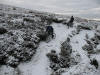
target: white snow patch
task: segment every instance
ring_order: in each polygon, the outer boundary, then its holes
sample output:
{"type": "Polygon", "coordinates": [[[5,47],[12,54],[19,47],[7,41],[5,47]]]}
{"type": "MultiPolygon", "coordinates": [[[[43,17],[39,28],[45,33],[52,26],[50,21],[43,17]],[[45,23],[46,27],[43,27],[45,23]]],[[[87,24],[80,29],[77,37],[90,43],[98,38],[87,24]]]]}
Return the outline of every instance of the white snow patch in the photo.
{"type": "Polygon", "coordinates": [[[14,69],[8,66],[4,66],[0,67],[0,75],[14,75],[14,69]]]}

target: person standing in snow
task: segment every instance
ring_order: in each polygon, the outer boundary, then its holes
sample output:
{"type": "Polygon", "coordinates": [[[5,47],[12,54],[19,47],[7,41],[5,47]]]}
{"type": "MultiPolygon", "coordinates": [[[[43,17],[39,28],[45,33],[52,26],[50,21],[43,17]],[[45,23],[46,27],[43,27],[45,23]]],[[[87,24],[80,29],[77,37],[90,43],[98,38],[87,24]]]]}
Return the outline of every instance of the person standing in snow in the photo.
{"type": "Polygon", "coordinates": [[[48,35],[52,35],[52,39],[54,36],[53,34],[54,30],[52,26],[47,26],[46,29],[46,31],[48,35]]]}
{"type": "Polygon", "coordinates": [[[73,23],[74,21],[74,17],[72,15],[69,22],[73,23]]]}
{"type": "Polygon", "coordinates": [[[68,28],[70,27],[73,27],[74,17],[72,15],[71,17],[68,23],[67,22],[68,28]]]}

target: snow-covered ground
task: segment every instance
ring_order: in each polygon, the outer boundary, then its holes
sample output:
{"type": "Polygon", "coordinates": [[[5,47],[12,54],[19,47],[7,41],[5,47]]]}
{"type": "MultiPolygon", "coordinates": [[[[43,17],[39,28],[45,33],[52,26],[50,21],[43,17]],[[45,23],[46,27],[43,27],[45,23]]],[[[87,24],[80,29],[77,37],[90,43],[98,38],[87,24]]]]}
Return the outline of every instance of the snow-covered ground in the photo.
{"type": "Polygon", "coordinates": [[[50,75],[49,72],[50,74],[49,66],[49,62],[46,56],[46,54],[52,50],[56,50],[58,54],[60,51],[60,49],[61,43],[65,41],[68,35],[69,33],[70,35],[70,32],[74,29],[70,28],[72,29],[67,29],[67,27],[61,24],[55,24],[55,23],[51,25],[53,26],[56,36],[56,38],[51,41],[47,43],[45,42],[41,42],[40,45],[37,50],[37,54],[35,56],[31,61],[27,63],[23,63],[20,65],[19,66],[20,69],[23,75],[35,75],[33,74],[38,75],[50,75]]]}
{"type": "MultiPolygon", "coordinates": [[[[36,28],[36,32],[40,27],[41,29],[41,22],[42,24],[44,29],[46,23],[43,22],[49,21],[51,21],[47,19],[49,19],[53,20],[57,19],[59,20],[53,21],[51,25],[53,26],[54,30],[54,32],[56,35],[55,39],[52,39],[52,40],[48,42],[44,41],[40,42],[39,46],[36,50],[36,54],[35,52],[34,55],[30,61],[22,62],[19,64],[17,68],[13,68],[6,64],[2,66],[0,66],[0,75],[51,75],[52,73],[52,71],[50,67],[50,61],[47,57],[46,55],[51,52],[51,50],[56,50],[58,57],[61,50],[61,45],[65,40],[66,42],[67,37],[71,38],[70,39],[70,43],[72,47],[72,52],[71,56],[75,58],[75,62],[77,61],[78,63],[74,65],[72,65],[68,68],[65,68],[63,73],[60,75],[100,75],[100,52],[93,54],[89,54],[88,51],[83,50],[83,46],[88,44],[87,43],[86,40],[92,40],[90,39],[95,37],[95,33],[98,33],[98,36],[100,36],[100,22],[94,21],[88,21],[84,19],[79,18],[75,18],[74,27],[72,27],[68,29],[66,25],[68,24],[63,24],[63,22],[58,23],[54,23],[60,21],[59,19],[63,19],[62,20],[66,22],[68,21],[70,17],[68,17],[64,18],[63,16],[59,15],[55,15],[55,16],[48,13],[48,14],[43,13],[40,14],[36,12],[31,11],[24,9],[24,11],[18,8],[15,9],[17,10],[10,11],[8,10],[12,10],[12,7],[8,7],[4,5],[5,6],[0,5],[3,7],[4,7],[1,12],[0,10],[1,18],[0,16],[1,20],[4,18],[6,18],[3,20],[5,21],[1,21],[0,25],[5,28],[6,26],[8,29],[8,31],[12,29],[13,27],[13,31],[16,31],[16,33],[14,32],[12,32],[13,34],[18,36],[18,41],[22,42],[23,41],[24,41],[22,37],[21,39],[22,30],[21,32],[18,28],[24,28],[24,26],[20,27],[17,28],[18,25],[20,26],[24,24],[20,23],[20,20],[22,23],[23,19],[23,18],[27,20],[26,15],[28,18],[28,22],[24,25],[26,26],[24,30],[28,30],[26,29],[30,30],[28,32],[30,33],[24,32],[28,34],[26,35],[33,33],[35,34],[34,31],[35,26],[36,28]],[[98,69],[95,68],[95,66],[90,64],[90,60],[94,59],[93,58],[97,59],[98,63],[98,69]],[[3,24],[7,24],[6,19],[11,21],[15,26],[14,25],[11,29],[9,26],[11,25],[5,25],[3,24]],[[16,19],[13,17],[11,16],[14,16],[18,13],[16,12],[23,13],[19,15],[18,19],[16,19]],[[6,16],[2,14],[5,14],[12,17],[12,19],[11,20],[6,16]],[[79,25],[81,27],[83,28],[79,28],[80,30],[81,31],[77,33],[78,29],[77,29],[79,25]],[[43,17],[45,21],[41,21],[42,19],[43,17]],[[88,39],[87,39],[86,35],[88,35],[88,39]],[[29,29],[27,27],[31,27],[29,29]],[[16,23],[14,23],[14,22],[16,21],[16,23]],[[32,27],[33,29],[30,29],[32,27]],[[7,14],[9,13],[10,15],[7,14]],[[34,23],[33,21],[34,19],[34,23]]],[[[100,50],[100,38],[98,41],[99,43],[95,49],[96,50],[100,50]]],[[[26,51],[31,52],[31,50],[25,48],[23,49],[23,53],[21,55],[25,52],[25,49],[27,50],[26,51]]],[[[0,36],[3,36],[1,37],[0,38],[4,38],[4,39],[8,38],[8,36],[4,37],[6,34],[0,36]]],[[[23,36],[28,38],[30,37],[25,36],[23,36]]],[[[2,40],[0,39],[0,41],[4,41],[2,40]]],[[[24,44],[20,44],[21,46],[24,44]]],[[[3,51],[2,54],[0,55],[3,55],[3,51]]],[[[33,39],[32,38],[32,37],[29,38],[33,39]]],[[[7,56],[10,57],[10,56],[11,55],[7,56]]],[[[32,42],[34,41],[29,41],[32,42]]],[[[8,44],[10,43],[5,43],[8,44]]],[[[0,50],[2,51],[1,48],[0,50]]],[[[25,57],[24,55],[23,58],[25,57]]],[[[5,42],[7,42],[6,40],[5,42]]],[[[32,44],[33,46],[33,43],[32,44]]]]}
{"type": "MultiPolygon", "coordinates": [[[[50,52],[52,50],[56,50],[58,55],[60,52],[61,43],[63,43],[72,31],[75,31],[75,27],[71,28],[68,29],[67,26],[66,26],[62,24],[53,23],[52,25],[54,29],[55,35],[56,33],[56,38],[47,43],[47,42],[44,41],[40,43],[40,44],[36,51],[37,51],[35,55],[31,60],[32,61],[22,63],[19,65],[17,69],[15,69],[8,67],[4,66],[0,69],[0,73],[1,73],[0,75],[46,75],[50,75],[52,71],[51,70],[49,67],[49,60],[47,58],[46,54],[50,52]],[[20,72],[19,74],[16,72],[20,72]]],[[[82,49],[82,45],[83,47],[86,43],[85,38],[86,40],[86,34],[88,34],[89,38],[95,37],[94,36],[95,31],[93,30],[90,31],[86,30],[82,30],[79,34],[75,35],[71,38],[71,43],[73,50],[73,52],[75,52],[79,54],[80,56],[80,62],[76,65],[66,69],[64,73],[61,75],[95,75],[93,74],[99,75],[100,71],[99,72],[100,68],[100,66],[97,71],[94,66],[90,65],[90,60],[87,54],[87,52],[82,49]]],[[[97,55],[93,57],[97,58],[100,61],[99,57],[100,55],[97,55]]],[[[77,58],[76,58],[77,60],[79,59],[77,58]]]]}

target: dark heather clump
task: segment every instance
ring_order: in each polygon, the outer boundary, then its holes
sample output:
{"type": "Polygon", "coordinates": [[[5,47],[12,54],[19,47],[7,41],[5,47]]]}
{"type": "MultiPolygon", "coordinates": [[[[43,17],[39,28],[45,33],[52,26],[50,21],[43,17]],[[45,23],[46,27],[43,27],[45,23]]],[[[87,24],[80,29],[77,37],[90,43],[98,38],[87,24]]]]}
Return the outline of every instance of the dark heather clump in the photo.
{"type": "Polygon", "coordinates": [[[42,41],[46,41],[46,40],[48,36],[45,32],[41,32],[36,35],[41,39],[38,40],[42,41]]]}
{"type": "Polygon", "coordinates": [[[72,51],[72,46],[70,44],[70,40],[71,39],[67,38],[67,42],[66,40],[63,44],[62,42],[61,48],[60,59],[61,63],[61,67],[66,68],[64,67],[69,67],[71,65],[69,64],[72,51]]]}
{"type": "Polygon", "coordinates": [[[88,52],[89,54],[94,52],[94,48],[92,43],[89,41],[88,40],[88,44],[85,45],[81,48],[84,50],[88,52]],[[90,42],[90,43],[89,44],[89,42],[90,42]]]}
{"type": "Polygon", "coordinates": [[[7,29],[3,28],[0,28],[0,34],[2,34],[7,33],[7,29]]]}
{"type": "Polygon", "coordinates": [[[99,44],[100,39],[99,38],[100,35],[96,34],[95,35],[95,36],[89,39],[84,40],[88,43],[86,44],[81,48],[84,50],[88,52],[88,54],[92,54],[97,53],[95,49],[96,49],[98,44],[99,44]]]}
{"type": "Polygon", "coordinates": [[[97,70],[99,65],[97,60],[96,59],[92,59],[94,60],[91,60],[90,64],[95,66],[95,67],[97,70]]]}
{"type": "Polygon", "coordinates": [[[51,52],[47,54],[48,59],[49,57],[50,63],[50,68],[55,71],[59,69],[59,65],[58,67],[59,60],[58,55],[57,55],[55,50],[51,50],[51,52]]]}
{"type": "Polygon", "coordinates": [[[87,26],[85,26],[79,25],[78,28],[87,30],[91,30],[91,28],[87,26]]]}
{"type": "Polygon", "coordinates": [[[61,44],[61,56],[67,57],[71,55],[70,54],[72,53],[72,46],[70,44],[70,38],[68,37],[66,41],[61,44]]]}

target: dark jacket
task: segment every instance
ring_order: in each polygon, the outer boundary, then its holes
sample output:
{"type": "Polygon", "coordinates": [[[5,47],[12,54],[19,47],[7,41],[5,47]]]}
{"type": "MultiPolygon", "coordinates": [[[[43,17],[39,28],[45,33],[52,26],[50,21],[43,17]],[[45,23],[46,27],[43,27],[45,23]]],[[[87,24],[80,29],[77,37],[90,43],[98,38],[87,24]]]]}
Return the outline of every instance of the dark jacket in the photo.
{"type": "Polygon", "coordinates": [[[49,35],[51,34],[52,36],[53,32],[53,27],[51,26],[47,26],[46,31],[49,35]]]}

